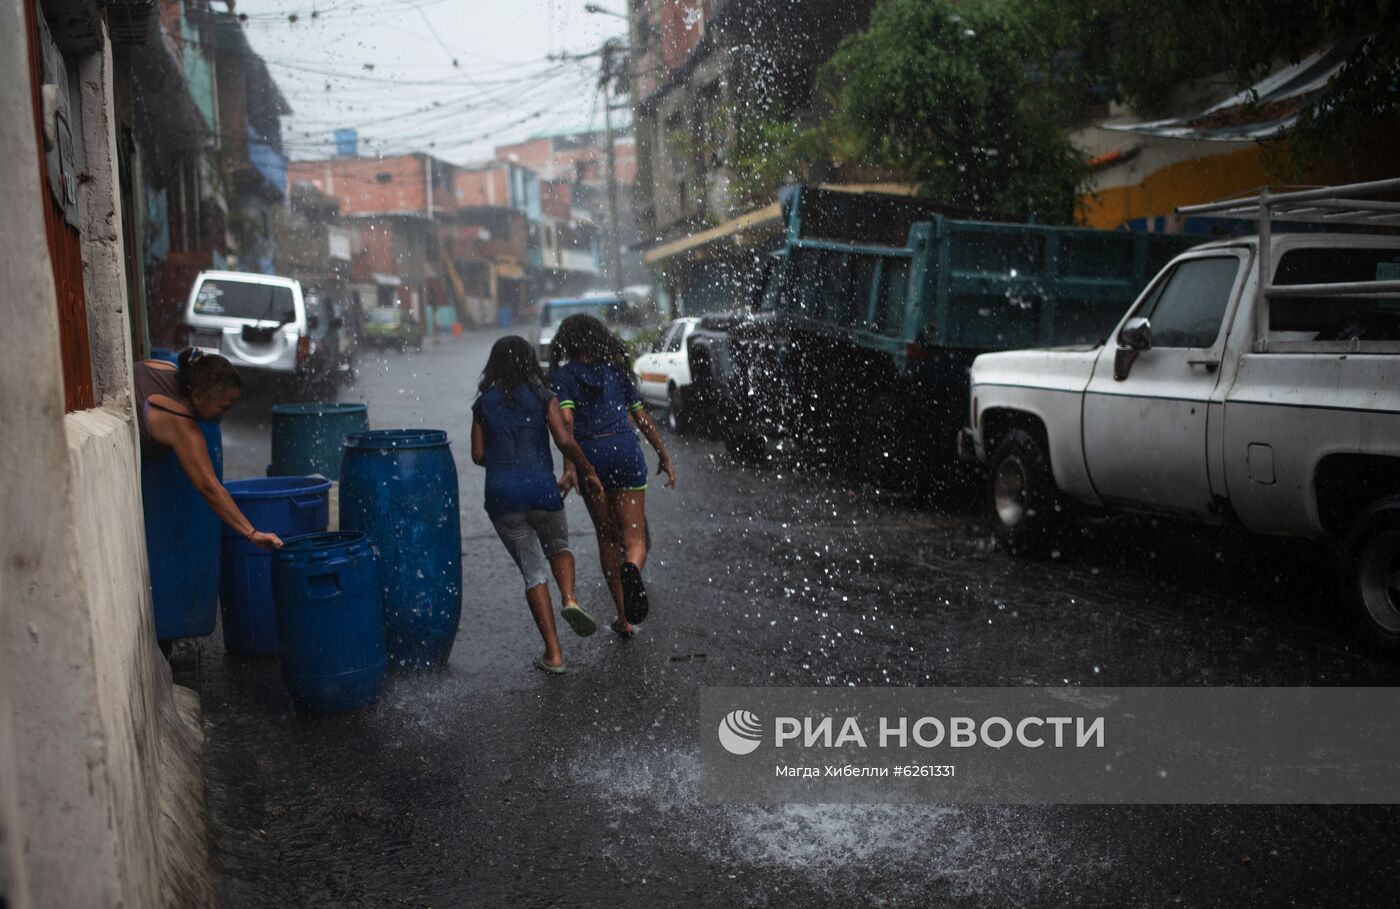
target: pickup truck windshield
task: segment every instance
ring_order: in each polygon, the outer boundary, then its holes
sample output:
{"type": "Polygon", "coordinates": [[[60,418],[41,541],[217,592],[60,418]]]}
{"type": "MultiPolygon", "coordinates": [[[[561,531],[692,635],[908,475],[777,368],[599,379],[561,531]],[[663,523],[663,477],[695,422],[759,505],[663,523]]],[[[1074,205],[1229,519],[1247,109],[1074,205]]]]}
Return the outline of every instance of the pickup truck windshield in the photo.
{"type": "Polygon", "coordinates": [[[194,305],[194,313],[201,315],[274,322],[281,320],[289,321],[295,317],[295,308],[291,289],[285,286],[226,280],[205,280],[200,286],[194,305]]]}

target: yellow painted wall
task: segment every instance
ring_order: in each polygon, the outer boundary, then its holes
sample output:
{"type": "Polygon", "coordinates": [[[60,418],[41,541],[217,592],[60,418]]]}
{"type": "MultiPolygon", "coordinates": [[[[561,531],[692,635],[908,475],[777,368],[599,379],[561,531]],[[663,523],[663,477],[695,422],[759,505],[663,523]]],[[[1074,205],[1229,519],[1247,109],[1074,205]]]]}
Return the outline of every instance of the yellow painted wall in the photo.
{"type": "Polygon", "coordinates": [[[1291,155],[1286,147],[1269,149],[1257,145],[1223,154],[1178,162],[1159,169],[1136,185],[1108,188],[1080,198],[1081,216],[1087,226],[1109,230],[1137,218],[1171,215],[1178,206],[1203,203],[1254,190],[1262,186],[1292,183],[1322,184],[1346,182],[1361,178],[1340,166],[1315,169],[1299,178],[1292,175],[1291,155]]]}

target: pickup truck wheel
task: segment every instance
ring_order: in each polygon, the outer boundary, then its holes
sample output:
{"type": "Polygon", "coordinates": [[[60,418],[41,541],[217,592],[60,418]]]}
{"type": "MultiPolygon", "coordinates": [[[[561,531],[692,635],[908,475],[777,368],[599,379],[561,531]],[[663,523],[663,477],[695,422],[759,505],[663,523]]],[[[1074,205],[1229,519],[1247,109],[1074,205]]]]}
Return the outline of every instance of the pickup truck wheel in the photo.
{"type": "Polygon", "coordinates": [[[1400,644],[1400,496],[1390,496],[1372,504],[1356,521],[1343,546],[1343,577],[1349,588],[1349,597],[1354,603],[1356,616],[1375,640],[1388,645],[1400,644]]]}
{"type": "Polygon", "coordinates": [[[989,466],[988,501],[996,540],[1005,549],[1015,554],[1039,555],[1044,553],[1055,539],[1064,522],[1064,511],[1054,480],[1049,458],[1043,444],[1037,437],[1022,429],[1011,429],[999,444],[989,466]]]}

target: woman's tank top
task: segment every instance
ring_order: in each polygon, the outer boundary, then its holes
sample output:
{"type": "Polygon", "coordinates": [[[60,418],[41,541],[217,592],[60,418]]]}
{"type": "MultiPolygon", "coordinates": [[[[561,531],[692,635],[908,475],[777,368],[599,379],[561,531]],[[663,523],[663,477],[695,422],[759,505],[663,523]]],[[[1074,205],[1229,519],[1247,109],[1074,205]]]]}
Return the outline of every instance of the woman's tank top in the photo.
{"type": "Polygon", "coordinates": [[[170,447],[157,442],[151,437],[148,426],[148,410],[152,407],[185,419],[195,420],[194,416],[152,403],[149,399],[154,395],[161,395],[177,401],[192,412],[194,408],[192,403],[181,387],[177,370],[164,368],[147,361],[135,364],[133,375],[135,400],[142,455],[145,459],[160,457],[172,451],[170,447]]]}

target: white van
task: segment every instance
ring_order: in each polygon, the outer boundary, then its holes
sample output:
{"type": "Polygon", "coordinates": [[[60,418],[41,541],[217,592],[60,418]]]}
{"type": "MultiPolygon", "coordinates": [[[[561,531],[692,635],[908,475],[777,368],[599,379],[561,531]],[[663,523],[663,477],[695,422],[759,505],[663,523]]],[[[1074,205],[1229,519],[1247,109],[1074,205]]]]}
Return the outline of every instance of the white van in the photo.
{"type": "Polygon", "coordinates": [[[253,273],[206,271],[199,273],[191,292],[184,316],[189,345],[225,355],[236,367],[295,376],[307,362],[311,353],[307,311],[300,283],[294,279],[253,273]]]}

